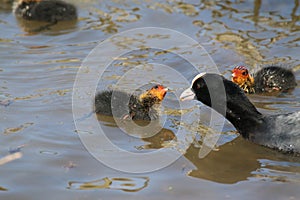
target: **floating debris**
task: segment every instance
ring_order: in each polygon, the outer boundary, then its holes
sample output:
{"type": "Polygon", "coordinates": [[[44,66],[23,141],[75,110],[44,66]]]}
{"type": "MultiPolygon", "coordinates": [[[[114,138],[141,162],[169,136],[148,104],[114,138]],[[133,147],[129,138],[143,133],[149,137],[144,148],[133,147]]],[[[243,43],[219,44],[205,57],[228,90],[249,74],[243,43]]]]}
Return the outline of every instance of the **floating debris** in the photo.
{"type": "Polygon", "coordinates": [[[0,105],[7,107],[8,106],[13,102],[11,99],[3,99],[5,100],[0,100],[0,105]]]}
{"type": "Polygon", "coordinates": [[[11,154],[4,157],[0,159],[0,165],[3,165],[14,160],[18,159],[22,157],[22,153],[21,152],[17,152],[12,154],[11,154]]]}
{"type": "Polygon", "coordinates": [[[9,149],[9,153],[11,154],[15,153],[20,152],[22,148],[26,146],[25,144],[21,145],[20,145],[16,147],[12,148],[9,149]]]}
{"type": "Polygon", "coordinates": [[[53,155],[57,155],[58,153],[58,152],[46,150],[42,150],[41,149],[40,154],[53,155]]]}
{"type": "Polygon", "coordinates": [[[70,161],[62,167],[66,168],[68,170],[72,168],[75,168],[77,165],[71,161],[70,161]]]}

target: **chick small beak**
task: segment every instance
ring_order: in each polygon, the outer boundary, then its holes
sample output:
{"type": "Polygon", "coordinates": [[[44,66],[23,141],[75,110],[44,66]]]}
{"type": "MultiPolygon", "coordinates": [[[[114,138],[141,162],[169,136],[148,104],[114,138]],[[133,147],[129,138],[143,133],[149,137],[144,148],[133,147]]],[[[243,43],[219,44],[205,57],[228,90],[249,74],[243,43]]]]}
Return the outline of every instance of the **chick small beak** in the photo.
{"type": "Polygon", "coordinates": [[[167,87],[162,90],[166,92],[170,90],[168,87],[167,87]]]}
{"type": "Polygon", "coordinates": [[[185,92],[184,90],[180,96],[180,100],[182,101],[191,100],[195,99],[195,93],[191,90],[193,89],[189,88],[185,90],[185,92]]]}
{"type": "Polygon", "coordinates": [[[236,73],[234,73],[236,72],[232,73],[232,77],[236,77],[236,73]]]}
{"type": "Polygon", "coordinates": [[[165,89],[165,87],[163,88],[158,92],[162,95],[162,99],[163,99],[169,90],[170,89],[166,87],[165,89]]]}

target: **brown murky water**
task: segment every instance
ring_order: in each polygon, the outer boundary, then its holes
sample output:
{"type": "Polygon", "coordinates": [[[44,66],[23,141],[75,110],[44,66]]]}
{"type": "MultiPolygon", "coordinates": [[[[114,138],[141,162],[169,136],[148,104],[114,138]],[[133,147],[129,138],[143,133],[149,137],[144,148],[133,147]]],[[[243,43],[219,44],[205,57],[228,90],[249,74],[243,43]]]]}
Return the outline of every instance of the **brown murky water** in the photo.
{"type": "MultiPolygon", "coordinates": [[[[201,122],[196,140],[178,160],[165,168],[150,173],[134,174],[121,172],[107,167],[90,155],[80,140],[73,120],[72,109],[72,92],[76,74],[82,62],[98,43],[117,33],[134,28],[154,26],[173,29],[189,36],[202,44],[211,56],[222,74],[229,78],[232,65],[244,63],[250,66],[253,71],[264,65],[280,63],[294,69],[299,85],[292,93],[277,97],[252,95],[250,98],[261,112],[269,114],[291,112],[300,109],[300,56],[300,9],[298,0],[278,1],[182,1],[118,1],[81,0],[72,2],[78,7],[79,22],[64,22],[38,33],[30,33],[32,27],[41,25],[18,21],[11,12],[10,5],[2,3],[0,10],[0,54],[1,58],[0,73],[0,158],[20,151],[23,157],[0,165],[0,199],[170,199],[300,199],[300,158],[282,154],[248,142],[239,137],[232,126],[226,122],[217,147],[201,160],[198,155],[202,142],[200,137],[210,130],[207,126],[210,110],[201,105],[201,122]]],[[[100,124],[111,132],[110,139],[121,148],[134,152],[145,152],[173,148],[180,119],[180,110],[174,94],[184,88],[180,81],[171,79],[162,84],[173,85],[164,102],[165,112],[171,117],[157,135],[143,139],[132,139],[121,134],[111,117],[102,118],[100,124]]],[[[120,59],[112,63],[104,78],[100,80],[98,89],[109,87],[131,67],[146,62],[164,64],[172,67],[189,79],[193,75],[184,61],[172,54],[161,52],[149,52],[145,49],[126,56],[131,59],[120,59]]],[[[133,167],[139,166],[139,161],[130,163],[133,167]]],[[[162,72],[161,76],[169,77],[167,72],[162,72]]],[[[196,105],[192,102],[186,106],[190,108],[196,105]]]]}

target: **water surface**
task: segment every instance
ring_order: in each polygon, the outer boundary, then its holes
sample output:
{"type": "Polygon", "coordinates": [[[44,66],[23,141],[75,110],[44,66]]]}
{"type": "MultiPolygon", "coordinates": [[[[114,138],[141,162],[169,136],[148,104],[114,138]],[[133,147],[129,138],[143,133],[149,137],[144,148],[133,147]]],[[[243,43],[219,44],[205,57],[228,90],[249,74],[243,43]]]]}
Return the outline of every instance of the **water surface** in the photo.
{"type": "MultiPolygon", "coordinates": [[[[211,110],[200,104],[202,123],[197,127],[198,133],[196,140],[176,162],[160,170],[149,173],[137,174],[124,173],[107,167],[92,157],[80,141],[73,119],[72,110],[72,92],[76,74],[83,60],[98,43],[117,33],[134,28],[153,26],[173,29],[186,34],[202,44],[212,57],[220,72],[229,78],[233,64],[247,64],[253,72],[263,65],[278,64],[294,69],[299,85],[291,94],[285,94],[278,97],[253,95],[249,97],[261,112],[269,114],[290,112],[300,110],[300,63],[299,50],[300,14],[298,1],[216,1],[212,2],[200,1],[107,1],[83,0],[73,2],[78,8],[79,22],[61,23],[45,31],[33,33],[26,23],[16,19],[12,13],[9,4],[0,7],[0,54],[1,58],[0,73],[0,134],[1,139],[0,152],[1,158],[17,150],[23,154],[21,158],[0,166],[0,199],[120,199],[184,199],[300,199],[300,159],[250,143],[242,139],[230,124],[226,123],[218,146],[202,160],[197,156],[202,143],[201,138],[211,130],[207,127],[211,110]]],[[[122,133],[111,118],[102,118],[99,123],[111,131],[110,139],[120,147],[127,150],[140,153],[162,149],[174,148],[172,141],[176,136],[181,113],[174,93],[182,90],[185,86],[179,81],[171,79],[161,84],[173,85],[171,92],[167,95],[163,105],[170,118],[158,134],[147,139],[132,138],[122,133]]],[[[111,64],[104,77],[99,83],[98,90],[110,87],[127,71],[138,64],[156,62],[170,66],[188,78],[193,76],[187,63],[174,55],[145,50],[131,53],[126,61],[120,59],[111,64]]],[[[197,104],[192,102],[185,108],[193,108],[197,104]]],[[[139,162],[129,163],[134,167],[138,166],[139,162]]],[[[168,77],[167,72],[158,75],[168,77]]],[[[143,79],[136,79],[138,83],[143,79]]]]}

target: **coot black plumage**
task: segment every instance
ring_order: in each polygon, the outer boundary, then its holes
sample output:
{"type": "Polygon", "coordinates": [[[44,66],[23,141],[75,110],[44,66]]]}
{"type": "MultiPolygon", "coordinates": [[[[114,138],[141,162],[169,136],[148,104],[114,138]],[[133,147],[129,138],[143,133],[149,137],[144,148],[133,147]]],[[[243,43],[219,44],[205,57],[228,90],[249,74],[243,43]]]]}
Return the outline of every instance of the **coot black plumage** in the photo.
{"type": "Polygon", "coordinates": [[[300,153],[300,111],[293,113],[267,116],[260,113],[249,100],[239,86],[217,74],[200,74],[195,77],[190,88],[184,91],[181,96],[181,100],[189,100],[194,98],[211,107],[224,116],[230,121],[243,137],[258,144],[290,153],[291,152],[300,153]],[[223,93],[224,95],[219,95],[223,93]]]}
{"type": "Polygon", "coordinates": [[[13,11],[17,17],[27,20],[29,20],[51,22],[53,23],[59,21],[73,20],[77,19],[77,10],[75,6],[69,3],[59,0],[19,0],[14,3],[13,7],[13,11]]]}
{"type": "Polygon", "coordinates": [[[275,93],[280,92],[287,92],[290,90],[294,89],[297,84],[296,79],[294,73],[290,70],[286,68],[278,66],[270,66],[264,67],[258,71],[252,76],[248,71],[248,69],[244,66],[236,66],[232,71],[232,81],[239,85],[246,93],[264,93],[264,92],[268,93],[275,92],[275,93]]]}
{"type": "Polygon", "coordinates": [[[154,106],[159,105],[164,98],[168,89],[161,85],[157,85],[138,96],[133,95],[122,91],[104,91],[97,94],[95,98],[95,113],[100,114],[122,118],[129,117],[135,120],[145,120],[150,121],[158,118],[158,113],[154,106]]]}

